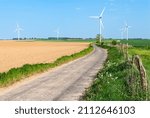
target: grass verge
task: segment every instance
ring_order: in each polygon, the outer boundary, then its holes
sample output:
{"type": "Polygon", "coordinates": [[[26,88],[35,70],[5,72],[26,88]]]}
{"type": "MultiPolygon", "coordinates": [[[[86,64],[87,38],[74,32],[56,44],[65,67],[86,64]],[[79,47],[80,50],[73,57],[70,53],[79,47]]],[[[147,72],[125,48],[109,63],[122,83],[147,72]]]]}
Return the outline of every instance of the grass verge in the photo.
{"type": "Polygon", "coordinates": [[[148,78],[150,82],[150,49],[148,49],[140,47],[132,47],[130,48],[129,49],[129,54],[132,55],[140,55],[140,56],[142,59],[142,61],[146,70],[147,74],[149,78],[148,78]]]}
{"type": "Polygon", "coordinates": [[[0,73],[0,87],[5,87],[11,85],[16,82],[28,77],[37,73],[41,73],[55,67],[59,66],[63,64],[71,61],[84,56],[88,54],[93,51],[93,46],[90,45],[89,47],[79,52],[68,56],[64,56],[60,58],[57,59],[57,60],[52,63],[44,63],[36,64],[30,65],[32,64],[27,64],[21,67],[17,68],[10,69],[8,72],[0,73]]]}
{"type": "MultiPolygon", "coordinates": [[[[117,48],[113,47],[104,46],[108,51],[108,57],[107,61],[104,66],[104,67],[97,75],[96,79],[93,83],[91,87],[87,90],[82,100],[93,101],[119,101],[138,100],[143,100],[146,98],[140,89],[140,88],[138,84],[134,83],[131,86],[129,83],[131,79],[130,72],[133,71],[131,72],[135,71],[134,73],[136,76],[137,72],[127,61],[126,63],[123,57],[123,53],[122,55],[117,48]],[[134,91],[139,91],[135,93],[134,92],[134,91]]],[[[138,79],[137,80],[138,82],[138,79]]]]}

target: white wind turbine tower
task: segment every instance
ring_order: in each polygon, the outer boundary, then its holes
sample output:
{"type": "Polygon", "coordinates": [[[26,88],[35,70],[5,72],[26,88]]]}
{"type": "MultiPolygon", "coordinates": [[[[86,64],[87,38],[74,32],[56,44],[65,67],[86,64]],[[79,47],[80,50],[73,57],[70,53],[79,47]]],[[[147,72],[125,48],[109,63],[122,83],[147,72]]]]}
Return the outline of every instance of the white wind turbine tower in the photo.
{"type": "Polygon", "coordinates": [[[126,34],[127,38],[126,36],[127,42],[129,38],[129,28],[131,28],[131,26],[129,26],[126,22],[125,25],[125,30],[126,34]]]}
{"type": "Polygon", "coordinates": [[[17,32],[18,37],[17,37],[19,41],[20,37],[20,32],[24,29],[20,28],[19,24],[17,24],[17,27],[15,31],[17,32]]]}
{"type": "Polygon", "coordinates": [[[58,27],[56,31],[55,31],[57,34],[57,41],[59,39],[60,29],[58,27]]]}
{"type": "Polygon", "coordinates": [[[105,12],[105,8],[104,8],[101,13],[100,16],[90,16],[90,18],[99,19],[100,28],[99,26],[100,30],[100,43],[102,39],[102,28],[104,28],[103,21],[102,21],[104,10],[105,12]]]}
{"type": "Polygon", "coordinates": [[[126,36],[127,42],[127,48],[126,55],[127,61],[129,59],[128,56],[128,46],[129,34],[129,28],[132,26],[129,26],[126,22],[125,25],[125,30],[126,34],[127,38],[126,36]]]}

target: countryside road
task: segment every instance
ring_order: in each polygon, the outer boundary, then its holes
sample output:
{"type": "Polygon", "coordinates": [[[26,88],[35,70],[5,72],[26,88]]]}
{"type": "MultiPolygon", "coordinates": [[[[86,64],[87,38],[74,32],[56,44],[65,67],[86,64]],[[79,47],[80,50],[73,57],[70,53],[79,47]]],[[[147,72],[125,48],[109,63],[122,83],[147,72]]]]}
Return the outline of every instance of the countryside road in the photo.
{"type": "Polygon", "coordinates": [[[98,71],[102,68],[103,64],[107,57],[107,51],[101,48],[94,46],[95,50],[90,54],[84,57],[68,63],[44,73],[34,77],[30,80],[31,79],[27,79],[30,81],[23,82],[14,87],[13,86],[8,89],[10,90],[7,90],[3,91],[0,95],[0,100],[3,101],[75,101],[79,100],[85,91],[85,89],[89,87],[98,71]]]}

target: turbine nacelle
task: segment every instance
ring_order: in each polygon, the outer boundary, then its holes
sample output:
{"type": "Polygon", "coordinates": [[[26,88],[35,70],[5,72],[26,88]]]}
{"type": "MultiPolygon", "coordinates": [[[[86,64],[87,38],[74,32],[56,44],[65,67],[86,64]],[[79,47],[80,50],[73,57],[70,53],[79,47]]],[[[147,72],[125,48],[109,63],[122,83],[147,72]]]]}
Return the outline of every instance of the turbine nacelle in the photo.
{"type": "Polygon", "coordinates": [[[125,21],[125,29],[128,29],[132,27],[130,26],[129,26],[125,21]]]}
{"type": "Polygon", "coordinates": [[[90,18],[99,19],[100,27],[100,43],[101,41],[102,32],[101,34],[102,31],[102,27],[103,29],[104,27],[102,20],[103,17],[102,17],[105,10],[105,8],[104,8],[101,13],[100,16],[90,16],[90,18]]]}

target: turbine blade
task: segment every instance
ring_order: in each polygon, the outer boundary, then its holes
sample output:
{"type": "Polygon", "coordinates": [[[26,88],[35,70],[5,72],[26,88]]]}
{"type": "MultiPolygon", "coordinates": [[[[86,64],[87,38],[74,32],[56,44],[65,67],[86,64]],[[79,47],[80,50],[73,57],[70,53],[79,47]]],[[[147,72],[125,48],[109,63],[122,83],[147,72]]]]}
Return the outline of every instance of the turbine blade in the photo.
{"type": "Polygon", "coordinates": [[[125,23],[125,27],[128,27],[128,25],[126,21],[123,23],[125,23]]]}
{"type": "Polygon", "coordinates": [[[103,8],[102,12],[101,12],[100,16],[101,18],[105,10],[105,8],[103,8]]]}
{"type": "Polygon", "coordinates": [[[123,28],[122,28],[119,30],[123,33],[127,31],[127,28],[125,27],[123,28]]]}
{"type": "Polygon", "coordinates": [[[97,19],[99,19],[99,16],[90,16],[90,18],[97,19]]]}

